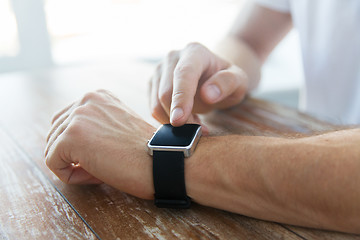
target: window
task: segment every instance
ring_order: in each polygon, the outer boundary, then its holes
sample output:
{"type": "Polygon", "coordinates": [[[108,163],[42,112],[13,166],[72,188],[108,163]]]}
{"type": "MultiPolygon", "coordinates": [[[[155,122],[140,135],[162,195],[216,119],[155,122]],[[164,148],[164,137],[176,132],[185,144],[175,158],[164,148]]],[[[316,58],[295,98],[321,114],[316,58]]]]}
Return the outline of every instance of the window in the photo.
{"type": "Polygon", "coordinates": [[[0,0],[0,37],[1,35],[0,42],[0,58],[7,57],[13,57],[19,54],[19,50],[18,36],[16,20],[14,14],[10,5],[10,1],[8,0],[0,0]]]}
{"type": "Polygon", "coordinates": [[[0,8],[0,19],[4,20],[0,22],[2,38],[5,36],[1,45],[0,72],[16,70],[22,70],[52,66],[52,61],[50,43],[47,31],[42,0],[28,0],[24,1],[18,0],[0,0],[0,4],[5,8],[0,8]]]}
{"type": "Polygon", "coordinates": [[[161,57],[171,50],[184,47],[189,41],[198,41],[211,46],[215,44],[225,33],[229,28],[243,0],[153,0],[46,0],[45,7],[48,28],[52,39],[53,55],[55,62],[61,64],[67,64],[72,62],[91,61],[95,59],[108,59],[122,57],[149,59],[155,59],[161,57]]]}

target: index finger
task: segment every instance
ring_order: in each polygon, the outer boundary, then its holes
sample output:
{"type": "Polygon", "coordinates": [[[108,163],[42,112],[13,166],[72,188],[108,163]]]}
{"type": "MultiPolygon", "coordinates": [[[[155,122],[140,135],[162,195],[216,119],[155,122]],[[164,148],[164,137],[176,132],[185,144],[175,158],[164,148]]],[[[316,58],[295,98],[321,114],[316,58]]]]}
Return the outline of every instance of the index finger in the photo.
{"type": "Polygon", "coordinates": [[[191,44],[181,53],[180,58],[174,70],[173,84],[172,103],[171,101],[170,120],[171,124],[175,126],[180,126],[186,123],[189,118],[192,111],[195,96],[199,80],[209,64],[209,55],[205,50],[207,49],[198,44],[191,44]]]}

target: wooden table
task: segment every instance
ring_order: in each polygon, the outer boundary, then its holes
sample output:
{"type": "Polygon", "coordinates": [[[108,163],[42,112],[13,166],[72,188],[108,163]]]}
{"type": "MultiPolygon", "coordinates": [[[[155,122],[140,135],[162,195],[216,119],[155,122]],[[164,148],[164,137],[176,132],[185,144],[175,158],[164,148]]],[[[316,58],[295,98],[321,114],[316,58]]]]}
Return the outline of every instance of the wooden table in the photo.
{"type": "MultiPolygon", "coordinates": [[[[152,202],[143,200],[130,196],[104,184],[96,186],[77,186],[64,184],[45,166],[43,154],[47,132],[50,128],[50,121],[53,113],[80,97],[83,93],[100,88],[111,90],[145,119],[155,125],[158,124],[151,118],[148,108],[146,96],[147,81],[155,66],[145,63],[126,61],[93,66],[81,66],[55,69],[24,74],[16,73],[0,75],[0,209],[0,239],[177,239],[360,239],[360,236],[309,229],[259,220],[194,204],[190,210],[179,210],[157,209],[152,202]]],[[[244,103],[229,110],[212,113],[212,120],[208,122],[212,135],[234,133],[238,134],[295,137],[301,135],[334,129],[335,127],[288,108],[255,99],[248,99],[244,103]]]]}

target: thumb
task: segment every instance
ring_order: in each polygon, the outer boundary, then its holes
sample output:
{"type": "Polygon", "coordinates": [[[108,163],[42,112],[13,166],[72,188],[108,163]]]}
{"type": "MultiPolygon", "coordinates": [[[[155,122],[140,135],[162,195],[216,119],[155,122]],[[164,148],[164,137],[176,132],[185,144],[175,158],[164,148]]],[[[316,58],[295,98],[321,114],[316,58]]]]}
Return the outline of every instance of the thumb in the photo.
{"type": "Polygon", "coordinates": [[[224,108],[229,107],[240,102],[244,97],[247,92],[248,86],[248,79],[246,73],[235,65],[227,69],[219,71],[204,83],[200,90],[200,94],[201,98],[204,102],[208,104],[213,105],[218,108],[224,108]]]}

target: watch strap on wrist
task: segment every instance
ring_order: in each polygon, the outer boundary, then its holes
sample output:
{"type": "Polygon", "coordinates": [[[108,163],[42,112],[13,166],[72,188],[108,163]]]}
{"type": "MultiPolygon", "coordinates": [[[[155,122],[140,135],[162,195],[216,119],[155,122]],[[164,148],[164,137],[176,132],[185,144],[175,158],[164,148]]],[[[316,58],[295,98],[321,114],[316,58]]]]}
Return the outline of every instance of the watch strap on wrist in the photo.
{"type": "Polygon", "coordinates": [[[157,207],[168,208],[189,208],[191,204],[191,199],[187,196],[186,191],[185,183],[184,166],[184,152],[168,151],[153,151],[153,173],[155,193],[155,204],[157,207]]]}

